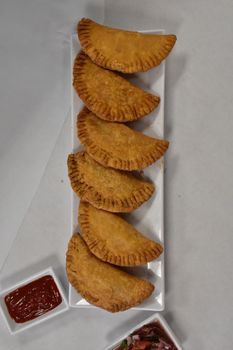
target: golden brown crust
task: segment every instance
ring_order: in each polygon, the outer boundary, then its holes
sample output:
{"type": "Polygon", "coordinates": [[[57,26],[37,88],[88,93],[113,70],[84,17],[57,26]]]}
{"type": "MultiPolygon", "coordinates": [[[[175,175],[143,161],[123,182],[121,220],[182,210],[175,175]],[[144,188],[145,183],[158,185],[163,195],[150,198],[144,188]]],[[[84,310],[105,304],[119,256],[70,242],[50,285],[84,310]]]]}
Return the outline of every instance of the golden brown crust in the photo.
{"type": "Polygon", "coordinates": [[[145,34],[112,28],[99,24],[87,18],[83,18],[78,24],[77,31],[82,48],[87,55],[97,64],[105,68],[128,73],[146,71],[158,65],[168,56],[176,41],[176,36],[171,34],[169,35],[145,34]]]}
{"type": "Polygon", "coordinates": [[[116,73],[104,69],[98,66],[91,61],[88,56],[81,52],[75,59],[73,70],[73,85],[78,94],[88,108],[100,118],[105,120],[119,122],[125,122],[139,119],[151,112],[157,107],[160,101],[160,98],[142,90],[125,79],[116,73]]]}
{"type": "Polygon", "coordinates": [[[68,155],[68,173],[74,192],[82,199],[90,203],[97,208],[113,212],[130,212],[137,208],[151,197],[154,191],[154,185],[140,177],[139,179],[130,173],[104,167],[91,158],[86,152],[79,152],[79,153],[68,155]]]}
{"type": "Polygon", "coordinates": [[[96,258],[89,250],[79,234],[74,234],[69,242],[66,258],[66,268],[68,279],[72,285],[88,302],[111,312],[123,311],[139,304],[151,295],[155,287],[148,281],[140,279],[96,258]]]}
{"type": "Polygon", "coordinates": [[[80,113],[77,120],[78,136],[81,142],[85,147],[87,153],[99,163],[107,167],[111,167],[117,169],[130,171],[143,169],[156,161],[163,156],[167,149],[168,148],[169,142],[165,140],[155,139],[133,130],[123,124],[107,122],[98,118],[85,107],[80,113]]]}
{"type": "Polygon", "coordinates": [[[95,208],[88,203],[80,201],[79,212],[78,218],[82,236],[91,252],[100,259],[109,263],[120,266],[135,266],[144,264],[158,258],[163,251],[163,248],[160,244],[149,239],[144,236],[122,218],[115,214],[101,210],[95,208]]]}

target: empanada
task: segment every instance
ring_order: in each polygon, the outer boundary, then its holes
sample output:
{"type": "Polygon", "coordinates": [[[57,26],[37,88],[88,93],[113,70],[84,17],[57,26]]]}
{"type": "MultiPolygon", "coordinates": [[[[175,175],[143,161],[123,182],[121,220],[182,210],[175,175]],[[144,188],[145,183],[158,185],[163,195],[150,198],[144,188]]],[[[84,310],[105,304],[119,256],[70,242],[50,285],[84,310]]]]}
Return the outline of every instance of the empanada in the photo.
{"type": "Polygon", "coordinates": [[[68,172],[73,190],[82,200],[89,202],[94,206],[98,208],[113,212],[131,212],[149,199],[154,191],[154,185],[141,177],[137,177],[130,173],[104,167],[91,158],[86,152],[80,152],[78,153],[69,155],[68,160],[68,172]]]}
{"type": "Polygon", "coordinates": [[[147,238],[140,233],[131,225],[118,215],[105,211],[97,209],[88,203],[82,201],[80,202],[78,219],[82,236],[92,253],[100,259],[106,262],[121,266],[134,266],[144,264],[157,258],[163,251],[163,247],[159,244],[147,238]]]}
{"type": "Polygon", "coordinates": [[[102,68],[93,63],[88,56],[81,52],[75,59],[73,71],[73,84],[78,94],[88,108],[100,118],[106,120],[118,122],[124,122],[136,120],[146,115],[154,110],[157,106],[159,104],[160,98],[141,89],[131,83],[116,73],[102,68]]]}
{"type": "Polygon", "coordinates": [[[85,147],[88,154],[98,162],[104,166],[128,171],[143,169],[162,157],[169,145],[168,141],[150,137],[131,129],[124,124],[108,122],[102,120],[97,117],[85,107],[80,113],[77,120],[78,132],[78,136],[81,142],[85,147]]]}
{"type": "Polygon", "coordinates": [[[123,311],[141,303],[141,302],[152,294],[154,287],[150,282],[140,279],[96,258],[89,250],[79,234],[74,234],[69,242],[66,260],[66,270],[69,281],[72,285],[88,302],[111,312],[123,311]]]}
{"type": "Polygon", "coordinates": [[[171,34],[169,35],[147,34],[111,28],[97,23],[84,17],[78,24],[77,31],[82,48],[87,55],[97,64],[105,68],[115,70],[126,73],[131,73],[135,72],[146,71],[160,64],[168,55],[172,49],[176,41],[176,36],[171,34]]]}

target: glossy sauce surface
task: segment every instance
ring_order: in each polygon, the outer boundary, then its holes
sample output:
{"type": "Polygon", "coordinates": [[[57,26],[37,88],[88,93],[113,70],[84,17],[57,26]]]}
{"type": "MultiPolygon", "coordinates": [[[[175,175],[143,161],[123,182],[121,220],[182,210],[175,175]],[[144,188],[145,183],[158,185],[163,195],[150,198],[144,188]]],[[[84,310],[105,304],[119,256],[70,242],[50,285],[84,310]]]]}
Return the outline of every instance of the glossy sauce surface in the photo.
{"type": "Polygon", "coordinates": [[[13,319],[18,323],[23,323],[34,319],[44,314],[58,306],[62,301],[62,299],[56,284],[52,276],[50,275],[46,275],[19,288],[11,292],[5,296],[5,302],[9,313],[12,319],[13,319]]]}

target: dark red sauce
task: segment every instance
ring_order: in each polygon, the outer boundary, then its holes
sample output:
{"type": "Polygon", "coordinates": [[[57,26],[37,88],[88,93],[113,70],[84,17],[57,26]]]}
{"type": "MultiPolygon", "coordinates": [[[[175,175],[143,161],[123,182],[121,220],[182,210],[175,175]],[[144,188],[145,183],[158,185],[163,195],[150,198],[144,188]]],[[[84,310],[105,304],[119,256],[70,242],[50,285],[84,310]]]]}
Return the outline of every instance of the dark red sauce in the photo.
{"type": "Polygon", "coordinates": [[[5,302],[9,313],[12,318],[18,323],[23,323],[36,318],[44,314],[58,306],[62,301],[62,299],[56,284],[52,276],[46,275],[19,288],[18,288],[5,296],[5,302]]]}

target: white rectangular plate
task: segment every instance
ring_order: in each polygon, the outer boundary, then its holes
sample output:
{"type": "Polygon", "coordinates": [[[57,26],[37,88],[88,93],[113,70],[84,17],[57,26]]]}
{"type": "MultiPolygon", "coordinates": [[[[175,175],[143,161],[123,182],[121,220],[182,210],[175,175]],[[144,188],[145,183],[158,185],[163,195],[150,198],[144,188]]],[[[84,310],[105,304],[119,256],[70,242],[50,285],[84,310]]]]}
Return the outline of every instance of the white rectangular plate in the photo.
{"type": "MultiPolygon", "coordinates": [[[[164,244],[163,206],[163,191],[164,169],[163,158],[153,165],[145,169],[144,174],[156,184],[156,192],[149,201],[144,204],[132,213],[125,215],[128,221],[134,225],[137,229],[148,237],[164,244]]],[[[134,82],[140,87],[153,93],[159,95],[161,99],[159,107],[149,115],[131,124],[136,129],[143,132],[148,135],[160,138],[163,138],[164,132],[164,95],[165,73],[165,65],[164,61],[160,66],[147,72],[136,74],[128,75],[127,78],[134,82]]],[[[164,309],[164,253],[160,258],[143,266],[134,268],[128,268],[127,270],[138,276],[142,277],[151,281],[155,286],[155,290],[151,297],[140,305],[133,309],[136,309],[160,311],[164,309]]],[[[71,86],[71,100],[73,153],[77,152],[81,147],[80,143],[77,137],[76,124],[77,115],[83,107],[83,103],[78,96],[75,90],[71,86]]],[[[69,289],[69,304],[73,307],[93,307],[76,292],[70,284],[69,289]]],[[[76,195],[72,192],[72,228],[73,232],[79,232],[77,217],[79,201],[76,195]]],[[[73,63],[76,56],[80,50],[77,35],[73,35],[71,41],[71,66],[73,69],[73,63]]],[[[164,32],[161,30],[155,30],[151,31],[147,31],[144,33],[159,33],[164,32]]]]}
{"type": "Polygon", "coordinates": [[[135,327],[131,329],[122,336],[115,342],[103,350],[113,350],[118,346],[119,346],[122,340],[126,339],[128,335],[132,333],[137,329],[141,328],[142,326],[147,324],[151,322],[158,321],[161,325],[167,334],[173,342],[177,348],[178,350],[182,350],[182,348],[178,340],[170,327],[163,317],[159,314],[158,313],[154,314],[137,325],[135,327]]]}

